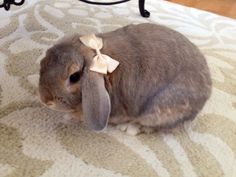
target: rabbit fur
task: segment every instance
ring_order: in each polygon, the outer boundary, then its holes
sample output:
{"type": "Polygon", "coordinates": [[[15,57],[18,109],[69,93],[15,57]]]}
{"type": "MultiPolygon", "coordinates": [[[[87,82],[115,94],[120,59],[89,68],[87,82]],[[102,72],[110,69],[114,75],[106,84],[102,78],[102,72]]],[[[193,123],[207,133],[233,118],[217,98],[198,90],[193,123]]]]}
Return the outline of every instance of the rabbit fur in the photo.
{"type": "Polygon", "coordinates": [[[117,60],[120,64],[116,70],[111,74],[103,75],[89,70],[93,57],[97,54],[94,50],[82,44],[80,40],[81,35],[77,34],[65,37],[56,43],[54,46],[47,50],[46,55],[41,61],[39,88],[40,97],[42,102],[49,107],[56,110],[69,113],[78,118],[82,116],[88,127],[94,130],[99,131],[104,129],[108,122],[116,125],[121,124],[129,123],[137,126],[139,130],[135,134],[142,132],[149,132],[164,127],[172,127],[185,120],[193,119],[202,109],[210,95],[212,83],[208,66],[204,57],[196,46],[180,33],[166,27],[154,24],[143,23],[145,24],[129,25],[111,32],[96,35],[103,39],[103,47],[101,53],[105,54],[117,60]]]}

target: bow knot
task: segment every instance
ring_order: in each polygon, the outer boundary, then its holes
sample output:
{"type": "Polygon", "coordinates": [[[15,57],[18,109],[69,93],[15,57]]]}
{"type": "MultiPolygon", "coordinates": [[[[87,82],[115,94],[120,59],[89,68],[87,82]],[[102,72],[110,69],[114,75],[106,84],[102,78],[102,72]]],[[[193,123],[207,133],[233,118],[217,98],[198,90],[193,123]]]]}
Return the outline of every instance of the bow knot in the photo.
{"type": "Polygon", "coordinates": [[[107,74],[107,72],[112,73],[118,66],[119,64],[120,63],[107,55],[101,53],[100,50],[101,50],[103,46],[103,42],[101,38],[95,36],[95,34],[90,34],[92,35],[88,35],[80,37],[81,42],[86,46],[96,50],[96,54],[97,54],[93,59],[92,65],[90,66],[90,70],[93,71],[104,74],[107,74]]]}

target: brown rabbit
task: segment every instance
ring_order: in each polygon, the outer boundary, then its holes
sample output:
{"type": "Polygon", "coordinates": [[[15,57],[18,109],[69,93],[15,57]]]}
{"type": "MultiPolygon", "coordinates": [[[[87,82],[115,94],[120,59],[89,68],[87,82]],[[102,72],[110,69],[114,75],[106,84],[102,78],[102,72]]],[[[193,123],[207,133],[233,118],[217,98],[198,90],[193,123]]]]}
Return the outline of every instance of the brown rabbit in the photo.
{"type": "Polygon", "coordinates": [[[179,33],[166,27],[153,24],[141,24],[137,25],[130,25],[108,33],[101,34],[97,34],[103,41],[103,47],[101,53],[105,54],[115,59],[121,63],[113,73],[105,75],[88,70],[96,53],[95,50],[85,46],[80,40],[80,35],[76,34],[61,40],[54,46],[48,50],[45,57],[41,62],[39,89],[41,101],[51,108],[56,110],[73,113],[79,117],[82,107],[83,118],[90,128],[97,131],[102,130],[106,127],[108,121],[114,124],[122,124],[121,128],[132,134],[151,131],[158,128],[165,127],[171,127],[182,121],[192,119],[196,116],[203,107],[211,92],[211,86],[212,84],[208,67],[205,58],[197,48],[185,37],[179,33]]]}

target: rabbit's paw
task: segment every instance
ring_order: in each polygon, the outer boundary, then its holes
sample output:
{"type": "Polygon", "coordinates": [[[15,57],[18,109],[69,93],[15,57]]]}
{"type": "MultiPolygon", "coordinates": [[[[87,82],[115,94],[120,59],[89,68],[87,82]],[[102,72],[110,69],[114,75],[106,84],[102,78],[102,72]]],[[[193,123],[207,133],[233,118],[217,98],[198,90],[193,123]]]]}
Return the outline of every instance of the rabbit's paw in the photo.
{"type": "Polygon", "coordinates": [[[119,124],[115,127],[118,129],[125,132],[127,129],[129,123],[122,123],[124,124],[119,124]]]}
{"type": "Polygon", "coordinates": [[[120,130],[125,132],[129,135],[135,136],[136,135],[140,133],[141,133],[141,128],[140,130],[141,126],[140,125],[132,123],[123,123],[125,124],[121,124],[117,125],[117,128],[120,130]]]}

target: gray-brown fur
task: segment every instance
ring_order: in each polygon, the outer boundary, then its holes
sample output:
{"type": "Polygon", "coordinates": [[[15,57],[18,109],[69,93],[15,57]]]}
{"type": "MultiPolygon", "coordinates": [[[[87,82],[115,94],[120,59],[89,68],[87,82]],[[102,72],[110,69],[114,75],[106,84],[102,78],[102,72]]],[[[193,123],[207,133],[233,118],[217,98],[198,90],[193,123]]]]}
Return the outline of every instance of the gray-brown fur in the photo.
{"type": "Polygon", "coordinates": [[[41,63],[40,81],[39,88],[41,99],[44,103],[51,101],[55,103],[54,108],[58,110],[75,112],[80,111],[83,100],[83,93],[86,94],[86,111],[82,111],[85,115],[85,120],[92,129],[99,130],[103,129],[106,125],[106,120],[109,116],[109,122],[117,124],[131,121],[150,128],[172,126],[179,122],[185,120],[194,118],[203,107],[211,92],[211,80],[209,70],[205,58],[197,48],[185,37],[179,33],[168,28],[162,26],[151,24],[142,24],[138,25],[130,25],[112,32],[96,35],[103,39],[104,46],[100,52],[112,57],[121,63],[113,73],[104,76],[88,70],[92,60],[95,55],[95,51],[85,46],[81,43],[77,34],[66,38],[60,41],[47,52],[46,56],[41,63]],[[68,84],[68,79],[71,74],[84,68],[81,72],[81,79],[73,85],[68,84]],[[91,89],[91,85],[99,88],[96,95],[96,90],[91,89]],[[104,82],[105,79],[105,87],[97,86],[104,82]],[[105,105],[109,107],[110,103],[110,110],[101,106],[105,105]],[[62,101],[54,101],[59,97],[62,101]],[[105,95],[109,95],[108,99],[105,95]],[[88,100],[91,101],[88,105],[88,100]]]}

